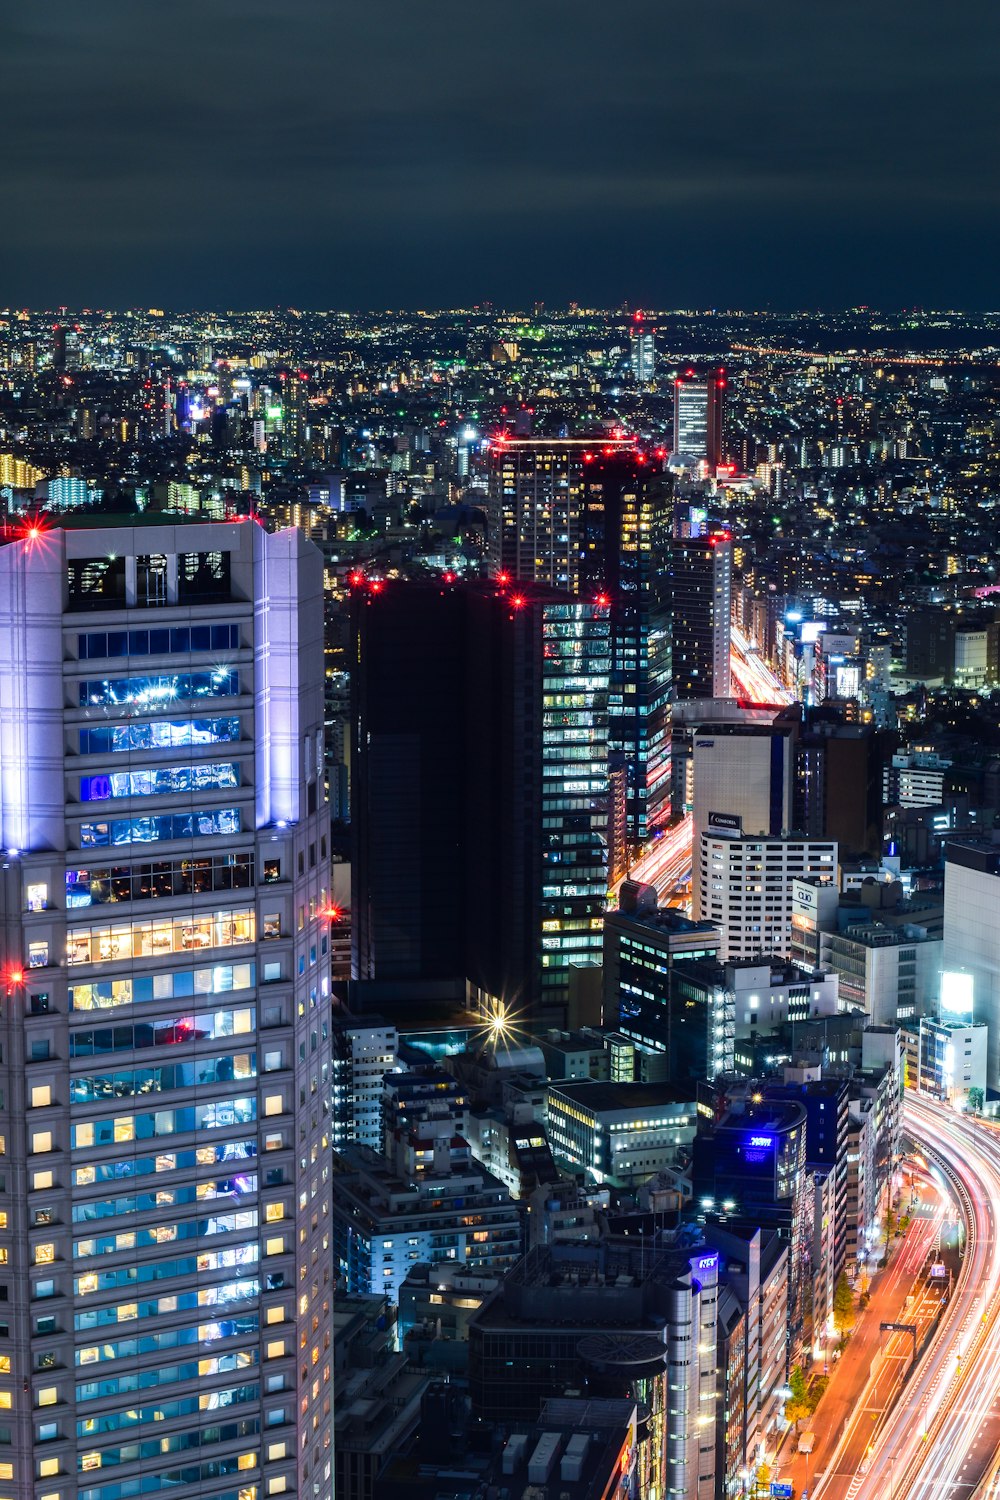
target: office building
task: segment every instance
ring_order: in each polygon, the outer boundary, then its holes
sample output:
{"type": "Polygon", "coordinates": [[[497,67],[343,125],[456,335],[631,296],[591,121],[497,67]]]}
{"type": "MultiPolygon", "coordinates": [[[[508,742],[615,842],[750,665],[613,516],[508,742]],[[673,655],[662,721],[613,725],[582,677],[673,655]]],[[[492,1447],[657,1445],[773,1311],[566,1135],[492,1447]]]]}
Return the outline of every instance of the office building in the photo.
{"type": "Polygon", "coordinates": [[[811,1279],[812,1198],[806,1170],[806,1111],[800,1101],[763,1099],[759,1102],[741,1102],[728,1110],[696,1139],[693,1156],[694,1203],[708,1225],[718,1216],[777,1231],[788,1250],[788,1353],[793,1358],[805,1325],[807,1292],[811,1279]]]}
{"type": "Polygon", "coordinates": [[[1000,1091],[1000,841],[966,839],[950,841],[946,846],[943,947],[943,971],[969,975],[965,1020],[985,1023],[988,1033],[987,1087],[991,1094],[1000,1091]]]}
{"type": "Polygon", "coordinates": [[[988,1027],[982,1023],[945,1018],[922,1017],[919,1022],[919,1086],[921,1090],[960,1109],[982,1110],[988,1078],[988,1027]]]}
{"type": "Polygon", "coordinates": [[[94,1500],[181,1486],[218,1500],[285,1490],[331,1497],[330,1227],[324,1163],[329,1146],[328,813],[323,797],[321,555],[294,531],[269,535],[254,524],[142,524],[36,532],[0,548],[0,811],[2,815],[5,1005],[0,1086],[6,1105],[0,1383],[12,1491],[94,1500]]]}
{"type": "Polygon", "coordinates": [[[707,1079],[732,1067],[732,1019],[714,1005],[702,1009],[674,1004],[670,980],[674,964],[683,959],[716,959],[721,937],[710,922],[695,922],[672,908],[659,909],[643,895],[651,889],[625,883],[621,888],[619,909],[608,913],[605,920],[604,967],[604,1014],[606,1023],[614,1025],[643,1052],[657,1052],[668,1058],[671,1077],[707,1079]]]}
{"type": "Polygon", "coordinates": [[[452,1153],[452,1137],[441,1137],[428,1171],[400,1176],[388,1161],[363,1147],[348,1147],[335,1157],[332,1181],[333,1260],[337,1276],[351,1293],[383,1292],[395,1304],[405,1277],[415,1263],[445,1259],[466,1265],[468,1269],[502,1274],[519,1259],[523,1246],[521,1210],[502,1183],[472,1159],[466,1142],[456,1142],[465,1149],[452,1153]]]}
{"type": "Polygon", "coordinates": [[[383,1149],[383,1101],[385,1076],[397,1068],[398,1036],[395,1027],[379,1017],[358,1017],[343,1014],[333,1017],[333,1106],[332,1137],[335,1150],[353,1141],[379,1151],[383,1149]]]}
{"type": "Polygon", "coordinates": [[[720,1254],[719,1392],[716,1413],[717,1447],[717,1474],[725,1477],[721,1492],[725,1495],[739,1495],[743,1472],[756,1470],[772,1458],[783,1429],[784,1392],[788,1365],[788,1245],[775,1230],[757,1228],[744,1221],[708,1215],[705,1224],[705,1243],[720,1254]],[[727,1299],[738,1309],[736,1341],[725,1339],[722,1324],[727,1299]],[[723,1348],[728,1341],[728,1359],[723,1360],[723,1348]]]}
{"type": "Polygon", "coordinates": [[[779,959],[762,957],[720,963],[710,959],[677,961],[671,973],[672,1011],[675,1015],[674,1032],[686,1056],[690,1056],[682,1038],[685,1016],[700,1012],[715,1019],[714,1032],[723,1024],[723,1043],[718,1053],[724,1060],[724,1066],[717,1066],[713,1077],[731,1069],[735,1041],[838,1013],[838,983],[836,974],[797,966],[779,959]]]}
{"type": "Polygon", "coordinates": [[[333,1360],[336,1397],[334,1416],[335,1492],[339,1500],[370,1500],[377,1476],[393,1452],[408,1441],[420,1424],[423,1400],[434,1378],[411,1362],[406,1353],[397,1351],[397,1319],[395,1306],[383,1290],[365,1294],[338,1292],[334,1314],[333,1360]]]}
{"type": "Polygon", "coordinates": [[[578,601],[545,589],[397,583],[355,589],[352,657],[353,809],[352,911],[353,977],[399,987],[435,982],[490,1013],[498,1006],[551,1022],[565,1018],[571,964],[599,963],[607,876],[607,708],[610,626],[606,603],[578,601]]]}
{"type": "Polygon", "coordinates": [[[687,1090],[679,1090],[669,1084],[620,1083],[579,1080],[550,1085],[548,1096],[548,1132],[554,1154],[587,1171],[595,1181],[643,1182],[663,1169],[674,1169],[689,1153],[697,1125],[697,1103],[693,1080],[687,1090]]]}
{"type": "Polygon", "coordinates": [[[839,975],[841,1004],[863,1009],[875,1026],[891,1026],[898,1021],[913,1024],[920,1016],[929,1014],[938,997],[941,976],[943,939],[931,936],[925,928],[913,923],[891,928],[876,922],[854,922],[840,930],[820,934],[820,963],[839,975]]]}
{"type": "Polygon", "coordinates": [[[670,538],[670,497],[667,478],[637,450],[596,445],[582,457],[583,477],[579,590],[581,599],[607,599],[611,623],[611,664],[608,694],[608,747],[611,764],[624,766],[625,841],[630,847],[644,842],[652,830],[666,821],[670,813],[672,660],[669,580],[670,538]]]}
{"type": "Polygon", "coordinates": [[[656,350],[655,329],[642,321],[641,314],[637,313],[630,334],[630,365],[633,376],[637,384],[644,385],[648,384],[654,380],[656,350]]]}
{"type": "Polygon", "coordinates": [[[794,828],[795,755],[798,726],[795,717],[778,716],[771,724],[708,722],[698,725],[692,740],[693,822],[695,837],[718,830],[778,836],[794,828]]]}
{"type": "Polygon", "coordinates": [[[545,1401],[572,1392],[590,1397],[634,1400],[647,1415],[637,1434],[637,1495],[683,1495],[688,1500],[715,1500],[715,1423],[701,1421],[715,1398],[719,1255],[716,1251],[668,1249],[656,1254],[629,1239],[607,1239],[593,1245],[539,1246],[529,1252],[470,1321],[470,1392],[474,1419],[511,1426],[536,1420],[545,1401]]]}
{"type": "Polygon", "coordinates": [[[730,648],[731,642],[732,541],[729,532],[717,529],[697,537],[675,539],[673,547],[672,590],[673,675],[675,695],[679,700],[729,697],[731,690],[730,648]]]}
{"type": "Polygon", "coordinates": [[[726,379],[723,369],[700,375],[691,368],[675,376],[674,396],[673,461],[695,469],[704,464],[709,474],[714,474],[724,455],[723,440],[726,379]]]}
{"type": "Polygon", "coordinates": [[[488,494],[488,566],[491,577],[538,583],[575,594],[579,582],[585,458],[633,450],[634,438],[597,436],[583,438],[520,436],[501,430],[490,439],[487,454],[488,494]]]}
{"type": "Polygon", "coordinates": [[[751,958],[763,953],[785,958],[790,955],[792,934],[792,880],[808,875],[831,879],[837,868],[837,846],[834,841],[805,839],[794,835],[785,838],[742,835],[731,837],[703,833],[695,847],[694,914],[698,920],[708,920],[719,929],[722,938],[720,953],[724,960],[751,958]]]}

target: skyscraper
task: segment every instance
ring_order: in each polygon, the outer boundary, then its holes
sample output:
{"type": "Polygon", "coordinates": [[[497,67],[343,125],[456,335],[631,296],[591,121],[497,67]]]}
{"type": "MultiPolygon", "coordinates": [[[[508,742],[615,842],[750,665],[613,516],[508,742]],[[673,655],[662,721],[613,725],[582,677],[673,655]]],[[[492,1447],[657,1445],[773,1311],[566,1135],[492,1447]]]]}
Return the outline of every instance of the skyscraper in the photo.
{"type": "Polygon", "coordinates": [[[701,375],[690,368],[675,378],[673,452],[691,467],[704,463],[712,474],[723,459],[724,396],[726,385],[725,371],[721,369],[701,375]]]}
{"type": "Polygon", "coordinates": [[[497,1005],[558,1021],[567,999],[570,963],[600,962],[602,918],[607,881],[607,692],[611,650],[608,603],[586,602],[543,588],[389,583],[358,587],[354,593],[352,653],[354,978],[389,984],[393,998],[419,998],[428,985],[489,1010],[497,1005]]]}
{"type": "Polygon", "coordinates": [[[655,340],[655,328],[644,319],[642,313],[636,311],[630,331],[630,363],[633,376],[638,384],[647,384],[654,380],[656,347],[655,340]]]}
{"type": "Polygon", "coordinates": [[[184,1487],[208,1500],[241,1500],[289,1491],[331,1497],[331,1268],[326,1160],[330,1075],[327,1005],[328,815],[323,796],[322,557],[294,531],[269,535],[253,524],[137,525],[29,532],[0,550],[0,814],[4,862],[0,1216],[0,1457],[9,1494],[99,1500],[184,1487]]]}
{"type": "Polygon", "coordinates": [[[732,541],[728,532],[716,528],[697,537],[675,538],[673,550],[672,587],[673,675],[676,699],[693,699],[729,696],[731,691],[730,651],[731,647],[732,541]]]}
{"type": "Polygon", "coordinates": [[[585,457],[631,450],[635,440],[628,437],[603,438],[523,437],[501,432],[492,437],[488,450],[488,560],[490,575],[577,592],[585,457]]]}
{"type": "Polygon", "coordinates": [[[608,746],[612,764],[620,761],[625,773],[625,839],[631,845],[642,843],[652,829],[666,821],[670,812],[671,756],[670,708],[672,680],[669,574],[670,558],[670,491],[667,477],[635,449],[608,452],[599,449],[585,453],[579,589],[583,598],[606,598],[611,612],[611,672],[608,703],[608,746]]]}

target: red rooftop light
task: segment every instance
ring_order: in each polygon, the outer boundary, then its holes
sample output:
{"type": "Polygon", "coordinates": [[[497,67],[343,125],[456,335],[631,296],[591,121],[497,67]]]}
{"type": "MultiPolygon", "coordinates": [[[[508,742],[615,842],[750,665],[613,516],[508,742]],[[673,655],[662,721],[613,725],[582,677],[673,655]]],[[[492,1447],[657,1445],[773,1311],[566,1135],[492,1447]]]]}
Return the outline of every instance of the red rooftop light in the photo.
{"type": "Polygon", "coordinates": [[[525,606],[526,601],[524,597],[520,595],[515,595],[511,597],[510,603],[512,608],[516,609],[520,609],[525,606]]]}

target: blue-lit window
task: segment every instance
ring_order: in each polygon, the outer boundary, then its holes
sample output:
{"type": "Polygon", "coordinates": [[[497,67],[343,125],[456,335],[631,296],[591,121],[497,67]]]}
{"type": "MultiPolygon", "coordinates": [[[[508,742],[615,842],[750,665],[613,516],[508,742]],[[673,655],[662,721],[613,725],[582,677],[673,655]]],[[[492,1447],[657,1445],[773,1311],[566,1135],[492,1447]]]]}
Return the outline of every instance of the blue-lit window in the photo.
{"type": "MultiPolygon", "coordinates": [[[[255,1209],[227,1212],[216,1212],[205,1217],[169,1222],[158,1218],[155,1226],[131,1228],[121,1232],[98,1236],[74,1242],[73,1251],[74,1258],[81,1259],[154,1246],[161,1248],[166,1241],[172,1243],[187,1240],[203,1240],[207,1237],[234,1233],[243,1236],[258,1231],[258,1215],[255,1209]]],[[[37,1290],[39,1283],[35,1283],[35,1295],[41,1295],[37,1290]]]]}
{"type": "Polygon", "coordinates": [[[80,706],[116,706],[131,707],[140,712],[153,712],[179,699],[229,697],[239,695],[239,674],[236,669],[221,667],[211,671],[152,675],[100,680],[81,681],[78,685],[80,706]]]}
{"type": "Polygon", "coordinates": [[[80,729],[80,754],[114,753],[165,748],[183,748],[196,745],[239,741],[241,734],[240,719],[236,716],[166,721],[130,721],[80,729]]]}
{"type": "Polygon", "coordinates": [[[259,1363],[258,1351],[251,1348],[238,1351],[232,1355],[213,1358],[205,1361],[204,1366],[197,1360],[143,1370],[141,1373],[124,1373],[113,1377],[107,1376],[99,1380],[78,1383],[75,1396],[80,1402],[143,1390],[151,1390],[159,1386],[180,1383],[196,1382],[201,1377],[213,1376],[227,1371],[249,1369],[259,1363]]]}
{"type": "Polygon", "coordinates": [[[96,1146],[113,1145],[125,1138],[121,1133],[127,1129],[131,1132],[127,1139],[141,1140],[204,1129],[225,1128],[247,1124],[257,1119],[257,1102],[255,1097],[245,1097],[171,1109],[161,1109],[151,1113],[119,1116],[71,1126],[71,1149],[90,1149],[96,1146]]]}
{"type": "MultiPolygon", "coordinates": [[[[147,1474],[139,1478],[78,1490],[78,1500],[128,1500],[132,1497],[163,1489],[173,1492],[178,1485],[190,1487],[205,1479],[215,1479],[240,1471],[240,1460],[234,1456],[153,1475],[147,1474]]],[[[246,1486],[207,1496],[203,1500],[246,1500],[246,1486]]],[[[146,1340],[124,1341],[115,1346],[121,1351],[131,1342],[141,1347],[151,1341],[146,1340]]],[[[155,1340],[151,1348],[169,1347],[167,1343],[155,1340]]],[[[191,1340],[177,1338],[174,1343],[191,1342],[191,1340]]],[[[164,1335],[159,1338],[165,1340],[170,1336],[164,1335]]],[[[147,1352],[143,1346],[138,1352],[147,1352]]]]}
{"type": "Polygon", "coordinates": [[[123,846],[133,843],[148,843],[204,836],[238,834],[241,830],[241,813],[239,808],[199,809],[191,813],[155,815],[82,824],[79,835],[81,848],[123,846]]]}
{"type": "MultiPolygon", "coordinates": [[[[259,1327],[259,1319],[256,1314],[245,1313],[237,1318],[218,1320],[141,1337],[102,1342],[97,1348],[80,1348],[75,1351],[74,1361],[79,1367],[99,1362],[133,1358],[143,1354],[153,1354],[165,1349],[210,1343],[225,1337],[255,1335],[259,1327]]],[[[80,1493],[94,1495],[93,1490],[80,1493]]]]}
{"type": "Polygon", "coordinates": [[[183,1311],[199,1308],[228,1308],[256,1300],[260,1292],[260,1283],[256,1277],[248,1277],[187,1292],[171,1293],[164,1298],[151,1297],[147,1299],[91,1309],[75,1314],[74,1325],[77,1331],[129,1322],[139,1319],[160,1316],[162,1312],[176,1308],[183,1311]]]}
{"type": "Polygon", "coordinates": [[[72,1032],[70,1039],[70,1057],[97,1056],[117,1051],[131,1051],[154,1047],[175,1045],[240,1035],[255,1030],[256,1008],[249,1006],[239,1010],[227,1010],[201,1015],[178,1016],[168,1019],[72,1032]]]}
{"type": "Polygon", "coordinates": [[[160,1188],[154,1193],[133,1193],[123,1199],[92,1199],[87,1203],[73,1203],[73,1224],[95,1224],[99,1221],[131,1214],[152,1214],[158,1208],[182,1208],[189,1203],[206,1203],[231,1208],[249,1193],[256,1193],[256,1172],[246,1172],[230,1178],[218,1178],[213,1182],[206,1182],[187,1188],[160,1188]]]}
{"type": "Polygon", "coordinates": [[[80,800],[84,802],[133,797],[207,791],[236,788],[241,783],[241,769],[238,763],[205,763],[185,766],[161,766],[91,775],[80,778],[80,800]]]}
{"type": "Polygon", "coordinates": [[[88,632],[78,636],[78,652],[81,660],[150,655],[184,654],[194,651],[214,651],[239,649],[239,626],[235,624],[207,625],[169,627],[124,631],[88,632]]]}
{"type": "Polygon", "coordinates": [[[109,1009],[134,1003],[176,999],[239,991],[254,987],[256,983],[256,965],[252,963],[214,965],[189,971],[170,971],[160,974],[71,985],[69,991],[69,1010],[109,1009]]]}
{"type": "Polygon", "coordinates": [[[75,909],[104,904],[144,900],[228,890],[249,889],[254,883],[255,856],[249,852],[238,853],[210,854],[198,859],[186,858],[128,865],[93,866],[66,870],[66,909],[75,909]]]}
{"type": "MultiPolygon", "coordinates": [[[[260,1396],[260,1384],[245,1384],[221,1389],[210,1394],[189,1396],[169,1401],[159,1401],[154,1405],[131,1408],[77,1421],[76,1428],[78,1438],[85,1438],[102,1433],[106,1433],[194,1414],[204,1410],[217,1410],[237,1407],[244,1403],[255,1402],[260,1396]]],[[[197,1379],[197,1366],[191,1380],[197,1379]]],[[[79,1397],[83,1387],[79,1387],[77,1393],[79,1397]]]]}
{"type": "MultiPolygon", "coordinates": [[[[180,1169],[221,1162],[240,1162],[253,1161],[257,1155],[256,1140],[225,1141],[214,1147],[200,1147],[196,1150],[162,1152],[150,1157],[132,1157],[73,1168],[72,1178],[74,1186],[89,1186],[99,1182],[114,1182],[149,1175],[174,1172],[180,1169]]],[[[238,1187],[245,1182],[252,1182],[255,1186],[246,1190],[256,1190],[256,1173],[240,1174],[232,1180],[238,1187]]]]}
{"type": "Polygon", "coordinates": [[[198,1059],[192,1062],[176,1062],[154,1067],[124,1069],[102,1074],[73,1077],[70,1081],[70,1098],[73,1103],[125,1098],[218,1083],[244,1082],[257,1074],[256,1053],[250,1052],[198,1059]]]}

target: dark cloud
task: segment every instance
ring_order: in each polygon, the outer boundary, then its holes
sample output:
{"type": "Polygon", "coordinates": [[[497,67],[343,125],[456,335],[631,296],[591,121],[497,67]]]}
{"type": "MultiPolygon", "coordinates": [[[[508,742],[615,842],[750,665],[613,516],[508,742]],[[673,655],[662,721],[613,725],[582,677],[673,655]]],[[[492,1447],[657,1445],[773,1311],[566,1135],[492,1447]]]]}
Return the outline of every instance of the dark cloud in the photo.
{"type": "Polygon", "coordinates": [[[621,1],[511,0],[504,7],[445,0],[180,0],[158,6],[126,0],[49,0],[6,23],[0,54],[5,139],[0,158],[0,302],[375,305],[460,303],[475,298],[616,301],[626,295],[658,305],[829,304],[847,301],[997,304],[988,250],[1000,227],[994,160],[998,143],[1000,40],[994,0],[846,0],[833,7],[796,0],[621,1]]]}

